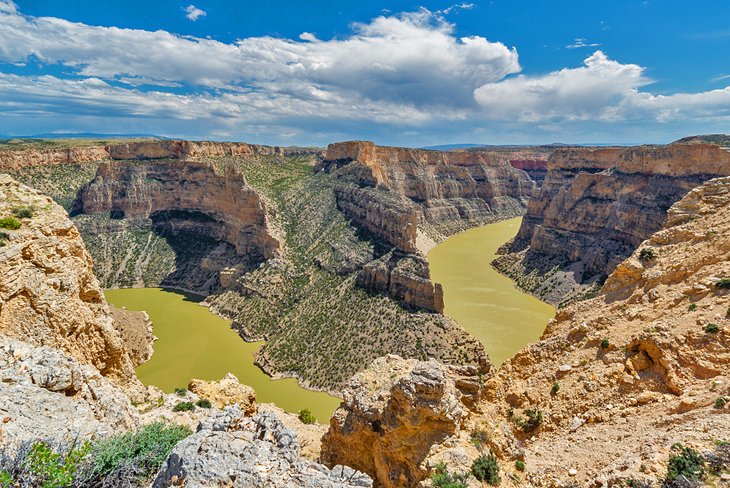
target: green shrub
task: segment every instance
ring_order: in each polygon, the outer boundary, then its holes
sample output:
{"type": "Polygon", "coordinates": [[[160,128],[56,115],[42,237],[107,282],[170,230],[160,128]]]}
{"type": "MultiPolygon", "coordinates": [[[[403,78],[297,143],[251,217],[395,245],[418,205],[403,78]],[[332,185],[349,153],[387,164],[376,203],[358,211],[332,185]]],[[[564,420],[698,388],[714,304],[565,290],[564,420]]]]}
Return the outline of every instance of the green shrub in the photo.
{"type": "Polygon", "coordinates": [[[207,399],[203,398],[201,399],[200,399],[195,403],[197,407],[203,408],[210,409],[212,406],[211,402],[207,399]]]}
{"type": "Polygon", "coordinates": [[[166,426],[162,421],[146,425],[136,432],[130,432],[99,442],[94,449],[94,472],[101,477],[105,478],[116,472],[127,471],[138,473],[145,478],[150,477],[156,473],[166,458],[177,444],[193,432],[187,427],[175,425],[166,426]]]}
{"type": "Polygon", "coordinates": [[[539,428],[543,421],[543,417],[542,412],[538,409],[528,409],[524,412],[527,417],[527,419],[523,422],[522,429],[524,432],[529,433],[533,432],[539,428]]]}
{"type": "Polygon", "coordinates": [[[475,459],[471,468],[471,473],[480,481],[486,481],[488,484],[496,486],[500,484],[499,467],[496,457],[491,453],[488,455],[482,455],[475,459]]]}
{"type": "Polygon", "coordinates": [[[8,456],[7,452],[2,452],[2,465],[0,471],[0,484],[3,488],[18,487],[63,488],[73,486],[77,481],[82,467],[91,450],[91,443],[85,442],[78,446],[74,443],[69,446],[63,446],[53,447],[44,441],[22,443],[14,456],[8,456]]]}
{"type": "Polygon", "coordinates": [[[469,475],[464,473],[448,473],[447,465],[443,462],[441,462],[434,467],[434,471],[430,477],[433,486],[437,488],[466,488],[466,481],[469,475]]]}
{"type": "Polygon", "coordinates": [[[718,333],[720,329],[718,325],[714,323],[709,323],[704,327],[704,331],[707,333],[713,334],[718,333]]]}
{"type": "Polygon", "coordinates": [[[643,262],[647,262],[652,260],[656,258],[658,256],[657,255],[656,251],[652,248],[647,247],[647,248],[642,249],[639,254],[639,259],[643,262]]]}
{"type": "Polygon", "coordinates": [[[551,395],[555,395],[559,392],[560,388],[560,386],[558,382],[554,382],[551,388],[551,395]]]}
{"type": "Polygon", "coordinates": [[[669,457],[668,470],[666,478],[667,481],[674,481],[681,477],[691,481],[700,481],[704,476],[704,460],[698,452],[691,448],[682,445],[678,443],[672,446],[672,450],[678,453],[669,457]]]}
{"type": "Polygon", "coordinates": [[[1,472],[0,470],[0,487],[5,488],[11,488],[14,483],[12,475],[6,470],[2,470],[1,472]]]}
{"type": "Polygon", "coordinates": [[[723,409],[727,403],[727,400],[723,397],[718,397],[714,402],[714,407],[717,409],[723,409]]]}
{"type": "Polygon", "coordinates": [[[34,211],[32,207],[17,207],[12,210],[12,211],[15,217],[19,218],[20,219],[28,218],[32,218],[34,214],[34,211]]]}
{"type": "Polygon", "coordinates": [[[4,232],[0,232],[0,247],[2,247],[6,245],[7,239],[8,241],[10,237],[9,234],[8,234],[4,232]]]}
{"type": "Polygon", "coordinates": [[[696,310],[697,309],[697,305],[694,303],[693,303],[688,306],[688,310],[691,312],[696,310]]]}
{"type": "Polygon", "coordinates": [[[21,227],[21,223],[16,218],[12,217],[7,217],[9,218],[4,218],[0,219],[0,228],[5,229],[12,230],[16,230],[21,227]]]}
{"type": "Polygon", "coordinates": [[[730,289],[730,277],[724,277],[717,281],[715,286],[718,288],[723,289],[730,289]]]}
{"type": "Polygon", "coordinates": [[[309,409],[303,409],[298,412],[298,417],[301,422],[305,424],[312,424],[316,423],[316,419],[309,409]]]}
{"type": "Polygon", "coordinates": [[[187,401],[183,402],[181,402],[175,405],[172,410],[175,412],[178,412],[191,411],[195,409],[195,405],[191,402],[187,401]]]}
{"type": "Polygon", "coordinates": [[[524,471],[525,469],[525,464],[524,462],[520,460],[516,460],[515,463],[515,468],[519,471],[524,471]]]}
{"type": "Polygon", "coordinates": [[[174,393],[181,397],[187,396],[186,395],[188,391],[187,388],[181,387],[177,387],[179,388],[175,388],[174,393]]]}
{"type": "Polygon", "coordinates": [[[601,349],[608,349],[609,345],[610,345],[609,340],[604,338],[605,339],[601,340],[600,345],[601,349]]]}

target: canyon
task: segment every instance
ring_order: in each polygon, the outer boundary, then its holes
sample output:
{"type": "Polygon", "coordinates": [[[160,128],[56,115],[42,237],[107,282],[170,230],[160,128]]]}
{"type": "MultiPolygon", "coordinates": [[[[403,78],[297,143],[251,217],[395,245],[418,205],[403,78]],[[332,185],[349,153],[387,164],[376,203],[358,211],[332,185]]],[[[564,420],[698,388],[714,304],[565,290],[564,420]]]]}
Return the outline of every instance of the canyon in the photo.
{"type": "MultiPolygon", "coordinates": [[[[728,376],[730,177],[730,152],[720,145],[696,139],[671,145],[624,148],[552,148],[543,172],[544,149],[477,150],[444,152],[384,147],[361,141],[331,144],[325,152],[296,152],[246,144],[137,141],[110,146],[101,159],[23,165],[27,156],[5,157],[3,170],[37,190],[0,175],[1,218],[31,207],[17,229],[2,231],[0,288],[0,370],[3,375],[2,445],[15,445],[53,431],[60,439],[133,430],[157,418],[198,428],[196,433],[177,445],[156,474],[155,485],[223,483],[232,472],[243,483],[277,483],[310,486],[434,486],[433,475],[469,473],[476,458],[492,455],[504,481],[521,486],[647,486],[663,479],[677,442],[699,450],[712,483],[728,470],[728,376]],[[303,386],[340,394],[344,400],[326,427],[308,428],[291,415],[253,404],[251,392],[228,375],[218,384],[196,380],[181,396],[142,386],[132,368],[149,356],[149,324],[133,311],[111,309],[100,289],[161,285],[198,291],[211,311],[227,319],[242,339],[267,341],[256,353],[255,364],[275,378],[296,378],[303,386]],[[525,290],[561,306],[541,337],[495,369],[480,342],[444,313],[444,288],[433,280],[426,255],[439,242],[464,229],[525,214],[516,238],[501,249],[494,266],[525,290]],[[196,402],[210,396],[212,411],[173,412],[180,401],[196,402]],[[48,421],[32,425],[44,408],[53,412],[48,421]]],[[[463,486],[479,486],[472,476],[463,486]]]]}
{"type": "Polygon", "coordinates": [[[540,190],[530,201],[520,229],[513,242],[504,250],[505,254],[494,262],[497,268],[516,280],[518,285],[555,305],[597,292],[606,276],[644,240],[661,228],[666,219],[668,209],[691,189],[714,177],[730,175],[730,151],[714,144],[700,143],[692,144],[676,143],[665,146],[657,146],[556,149],[549,158],[545,180],[540,190]]]}

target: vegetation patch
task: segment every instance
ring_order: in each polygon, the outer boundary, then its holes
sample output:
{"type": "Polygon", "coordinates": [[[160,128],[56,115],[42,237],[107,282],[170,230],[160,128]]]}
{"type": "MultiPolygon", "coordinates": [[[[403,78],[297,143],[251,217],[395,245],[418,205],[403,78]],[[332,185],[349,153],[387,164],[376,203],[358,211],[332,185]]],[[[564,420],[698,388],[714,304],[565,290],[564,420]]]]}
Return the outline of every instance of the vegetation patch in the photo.
{"type": "Polygon", "coordinates": [[[486,482],[491,485],[498,486],[501,480],[499,474],[499,466],[496,457],[491,453],[488,455],[482,455],[475,459],[471,467],[471,472],[477,480],[486,482]]]}
{"type": "Polygon", "coordinates": [[[643,262],[649,262],[657,258],[657,252],[652,248],[648,247],[640,250],[639,255],[639,259],[643,262]]]}
{"type": "Polygon", "coordinates": [[[467,488],[467,479],[471,476],[467,473],[449,473],[446,463],[440,462],[435,466],[431,475],[430,479],[434,487],[439,488],[467,488]]]}
{"type": "Polygon", "coordinates": [[[667,476],[664,482],[700,481],[704,478],[705,472],[705,461],[699,453],[695,450],[678,443],[671,447],[675,454],[669,457],[667,476]]]}
{"type": "Polygon", "coordinates": [[[0,228],[10,230],[18,230],[21,226],[21,222],[17,218],[13,217],[8,217],[0,219],[0,228]]]}
{"type": "Polygon", "coordinates": [[[298,412],[298,417],[301,422],[305,424],[312,424],[316,423],[316,419],[309,409],[303,409],[298,412]]]}
{"type": "Polygon", "coordinates": [[[180,412],[191,411],[195,409],[195,405],[191,402],[187,401],[185,402],[181,402],[175,405],[172,410],[175,412],[180,412]]]}

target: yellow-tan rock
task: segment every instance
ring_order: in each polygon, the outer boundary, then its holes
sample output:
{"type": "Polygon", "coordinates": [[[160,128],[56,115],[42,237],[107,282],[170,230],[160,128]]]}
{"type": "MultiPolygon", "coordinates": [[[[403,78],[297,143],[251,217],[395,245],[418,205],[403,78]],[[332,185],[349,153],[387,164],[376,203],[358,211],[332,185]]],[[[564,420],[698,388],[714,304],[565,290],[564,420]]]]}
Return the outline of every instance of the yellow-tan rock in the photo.
{"type": "Polygon", "coordinates": [[[208,381],[197,379],[191,379],[188,385],[188,389],[200,397],[208,400],[217,408],[221,409],[227,406],[238,404],[243,412],[247,415],[253,415],[256,411],[256,395],[254,390],[249,386],[241,384],[236,376],[228,372],[225,377],[218,381],[208,381]]]}

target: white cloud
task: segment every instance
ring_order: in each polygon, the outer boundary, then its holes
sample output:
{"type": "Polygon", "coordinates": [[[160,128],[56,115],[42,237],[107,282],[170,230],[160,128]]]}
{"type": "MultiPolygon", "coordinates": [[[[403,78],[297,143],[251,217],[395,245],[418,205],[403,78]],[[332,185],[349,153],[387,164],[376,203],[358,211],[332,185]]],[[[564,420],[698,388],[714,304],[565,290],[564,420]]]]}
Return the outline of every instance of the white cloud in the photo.
{"type": "Polygon", "coordinates": [[[198,20],[199,18],[207,15],[207,13],[191,4],[183,9],[186,13],[186,17],[193,22],[198,20]]]}
{"type": "Polygon", "coordinates": [[[455,4],[445,9],[436,11],[436,13],[440,14],[447,15],[456,10],[470,10],[474,8],[476,4],[470,3],[462,3],[458,4],[455,4]]]}
{"type": "MultiPolygon", "coordinates": [[[[304,31],[297,39],[250,37],[231,43],[177,35],[167,32],[91,26],[57,18],[24,16],[13,3],[0,0],[0,61],[21,66],[20,72],[37,73],[36,66],[61,65],[64,75],[44,76],[0,73],[0,132],[17,132],[21,120],[29,127],[45,124],[39,131],[88,128],[119,121],[136,132],[195,134],[198,138],[216,134],[268,134],[273,140],[286,134],[305,135],[325,142],[337,138],[408,135],[474,134],[483,139],[491,134],[552,134],[548,140],[566,140],[565,131],[592,127],[596,134],[605,134],[612,127],[653,127],[680,124],[684,127],[714,127],[730,119],[730,88],[693,94],[652,94],[644,67],[613,60],[599,50],[586,58],[582,66],[561,69],[542,75],[521,75],[517,50],[479,36],[459,37],[442,13],[425,10],[378,17],[367,23],[353,24],[350,35],[324,40],[304,31]]],[[[581,48],[590,46],[585,39],[575,39],[581,48]]],[[[468,3],[448,8],[466,8],[468,3]]]]}
{"type": "Polygon", "coordinates": [[[565,46],[568,49],[573,49],[591,47],[598,47],[602,45],[599,43],[592,43],[586,42],[586,38],[575,38],[573,43],[565,46]]]}

